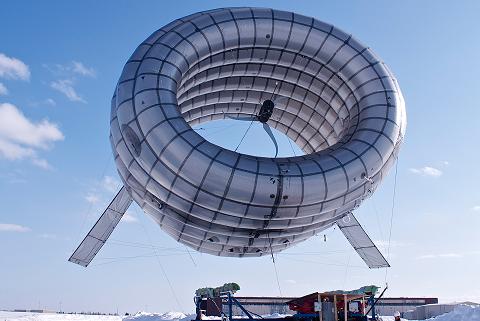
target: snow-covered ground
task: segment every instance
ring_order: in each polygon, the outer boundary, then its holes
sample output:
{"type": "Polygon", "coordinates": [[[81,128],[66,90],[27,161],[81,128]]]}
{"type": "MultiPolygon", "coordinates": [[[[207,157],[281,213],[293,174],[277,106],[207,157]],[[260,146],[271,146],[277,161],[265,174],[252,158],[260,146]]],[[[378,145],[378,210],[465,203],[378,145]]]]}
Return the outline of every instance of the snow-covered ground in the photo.
{"type": "MultiPolygon", "coordinates": [[[[186,315],[180,312],[169,312],[161,314],[155,313],[140,312],[135,315],[122,317],[118,316],[90,315],[68,314],[40,313],[18,312],[12,312],[0,311],[0,321],[61,321],[65,320],[70,321],[189,321],[194,319],[195,315],[186,315]]],[[[429,321],[480,321],[480,306],[459,305],[452,312],[433,318],[426,320],[429,321]]],[[[383,317],[382,321],[393,321],[394,317],[383,317]]],[[[280,315],[273,315],[267,317],[283,317],[280,315]]]]}
{"type": "Polygon", "coordinates": [[[161,314],[155,313],[140,312],[131,316],[118,316],[96,315],[70,314],[42,313],[20,312],[16,312],[0,311],[0,321],[64,321],[62,320],[71,321],[145,321],[189,321],[195,318],[195,315],[186,315],[180,312],[169,312],[161,314]]]}
{"type": "Polygon", "coordinates": [[[0,321],[64,321],[62,320],[71,321],[120,321],[123,319],[118,316],[92,315],[68,314],[44,313],[17,312],[12,312],[0,311],[0,321]]]}

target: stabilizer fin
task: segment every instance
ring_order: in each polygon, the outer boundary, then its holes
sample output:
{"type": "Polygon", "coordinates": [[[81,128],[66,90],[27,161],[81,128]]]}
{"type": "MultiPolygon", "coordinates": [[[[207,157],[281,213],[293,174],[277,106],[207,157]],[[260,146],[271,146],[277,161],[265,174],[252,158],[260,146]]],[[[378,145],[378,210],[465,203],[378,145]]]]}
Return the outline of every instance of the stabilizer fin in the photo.
{"type": "Polygon", "coordinates": [[[339,228],[355,250],[368,266],[370,268],[377,268],[390,267],[389,263],[387,262],[385,258],[370,238],[353,214],[354,213],[350,213],[336,222],[339,228]]]}
{"type": "Polygon", "coordinates": [[[114,198],[98,220],[68,260],[71,262],[86,267],[87,267],[105,243],[132,202],[132,199],[127,190],[124,185],[114,198]]]}

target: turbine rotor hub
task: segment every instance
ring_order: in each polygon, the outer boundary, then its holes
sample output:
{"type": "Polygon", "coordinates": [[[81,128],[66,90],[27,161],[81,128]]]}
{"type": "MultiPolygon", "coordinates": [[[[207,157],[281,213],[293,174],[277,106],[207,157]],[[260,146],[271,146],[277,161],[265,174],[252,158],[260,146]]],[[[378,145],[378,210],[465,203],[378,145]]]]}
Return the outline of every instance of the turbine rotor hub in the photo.
{"type": "Polygon", "coordinates": [[[260,111],[257,116],[258,120],[262,123],[267,123],[267,122],[273,114],[274,104],[272,100],[267,99],[267,100],[264,101],[260,110],[260,111]]]}

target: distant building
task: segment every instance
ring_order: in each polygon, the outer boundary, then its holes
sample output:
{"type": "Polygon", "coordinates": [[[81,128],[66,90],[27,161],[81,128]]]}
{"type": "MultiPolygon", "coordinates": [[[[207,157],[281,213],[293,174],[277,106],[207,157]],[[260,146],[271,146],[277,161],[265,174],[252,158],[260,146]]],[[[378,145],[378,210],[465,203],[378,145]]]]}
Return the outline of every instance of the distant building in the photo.
{"type": "Polygon", "coordinates": [[[13,312],[23,312],[40,313],[58,313],[55,311],[40,309],[14,309],[13,312]]]}
{"type": "Polygon", "coordinates": [[[419,306],[430,304],[438,304],[438,298],[426,298],[396,297],[390,298],[382,298],[377,302],[376,307],[376,312],[378,315],[389,316],[393,316],[394,312],[399,311],[397,312],[404,313],[414,309],[419,306]]]}
{"type": "Polygon", "coordinates": [[[41,309],[31,309],[33,310],[28,310],[28,312],[37,313],[57,313],[56,311],[41,309]]]}

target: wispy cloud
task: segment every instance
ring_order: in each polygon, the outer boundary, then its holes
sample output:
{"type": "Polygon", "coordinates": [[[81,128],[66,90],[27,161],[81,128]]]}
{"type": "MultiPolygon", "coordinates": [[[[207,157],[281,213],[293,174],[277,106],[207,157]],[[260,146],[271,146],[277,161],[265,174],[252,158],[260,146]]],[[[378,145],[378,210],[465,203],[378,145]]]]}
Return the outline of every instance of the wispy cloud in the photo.
{"type": "Polygon", "coordinates": [[[10,160],[30,159],[34,165],[38,166],[45,169],[50,168],[46,160],[38,157],[38,150],[47,150],[52,148],[55,142],[63,140],[64,136],[56,124],[44,119],[38,122],[35,122],[29,119],[14,105],[7,103],[0,103],[0,157],[10,160]]]}
{"type": "Polygon", "coordinates": [[[48,98],[44,100],[44,104],[50,106],[56,106],[56,104],[55,100],[52,99],[52,98],[48,98]]]}
{"type": "Polygon", "coordinates": [[[460,253],[442,253],[440,254],[428,254],[419,256],[416,258],[422,260],[427,259],[439,259],[458,258],[462,258],[464,255],[460,253]]]}
{"type": "Polygon", "coordinates": [[[33,158],[32,161],[33,164],[38,167],[47,170],[51,170],[52,168],[52,167],[48,162],[47,160],[39,158],[33,158]]]}
{"type": "Polygon", "coordinates": [[[0,53],[0,77],[8,79],[17,79],[29,81],[30,77],[30,71],[28,66],[23,62],[17,58],[9,57],[2,53],[0,53]]]}
{"type": "Polygon", "coordinates": [[[107,191],[111,193],[116,192],[119,187],[120,183],[121,182],[117,179],[111,176],[104,176],[103,180],[102,178],[101,186],[107,191]]]}
{"type": "Polygon", "coordinates": [[[39,101],[37,101],[29,102],[29,106],[34,107],[44,106],[48,106],[53,107],[57,105],[56,101],[55,100],[51,98],[49,98],[39,101]]]}
{"type": "Polygon", "coordinates": [[[74,85],[74,81],[70,79],[64,79],[60,80],[50,82],[50,87],[55,90],[65,95],[70,101],[86,103],[86,101],[78,94],[73,86],[74,85]]]}
{"type": "Polygon", "coordinates": [[[436,168],[428,166],[423,166],[425,167],[417,168],[410,168],[410,172],[424,176],[434,177],[438,177],[442,175],[443,173],[442,171],[436,168]]]}
{"type": "Polygon", "coordinates": [[[292,279],[288,279],[284,281],[287,283],[292,284],[297,284],[297,281],[292,279]]]}
{"type": "Polygon", "coordinates": [[[372,242],[378,247],[386,248],[390,245],[391,248],[402,247],[411,246],[412,244],[407,242],[403,242],[392,240],[390,242],[387,240],[376,240],[372,242]]]}
{"type": "Polygon", "coordinates": [[[123,221],[127,223],[134,223],[138,222],[138,219],[132,214],[128,212],[123,215],[122,220],[123,221]]]}
{"type": "Polygon", "coordinates": [[[8,90],[3,83],[0,83],[0,95],[8,95],[8,90]]]}
{"type": "Polygon", "coordinates": [[[0,232],[27,232],[31,231],[31,229],[27,227],[21,225],[15,224],[4,223],[0,223],[0,232]]]}
{"type": "Polygon", "coordinates": [[[56,80],[50,82],[50,87],[66,96],[70,101],[86,103],[86,101],[81,95],[76,92],[75,85],[80,77],[96,77],[96,71],[91,67],[87,67],[84,63],[77,61],[73,61],[67,64],[58,64],[52,65],[44,64],[43,66],[48,70],[55,76],[56,80]]]}
{"type": "Polygon", "coordinates": [[[47,239],[57,239],[57,236],[54,234],[47,233],[43,233],[39,235],[40,238],[47,239]]]}
{"type": "Polygon", "coordinates": [[[85,197],[86,201],[91,204],[102,204],[111,199],[112,195],[117,191],[121,184],[121,183],[118,179],[111,176],[106,175],[100,180],[95,181],[89,189],[89,191],[85,197]]]}
{"type": "Polygon", "coordinates": [[[86,195],[85,198],[86,201],[91,204],[95,204],[99,202],[99,200],[100,200],[98,196],[93,194],[94,193],[90,193],[86,195]]]}
{"type": "Polygon", "coordinates": [[[96,76],[96,73],[94,69],[90,67],[86,67],[83,63],[75,61],[73,61],[72,64],[73,65],[71,70],[75,73],[81,75],[81,76],[94,77],[96,76]]]}
{"type": "Polygon", "coordinates": [[[95,69],[91,67],[87,67],[84,63],[77,61],[71,61],[70,63],[64,64],[43,64],[43,67],[47,69],[53,75],[60,78],[65,77],[69,78],[73,76],[92,77],[96,77],[96,73],[95,69]]]}
{"type": "Polygon", "coordinates": [[[477,206],[473,206],[472,209],[474,211],[480,211],[480,205],[475,205],[477,206]]]}

